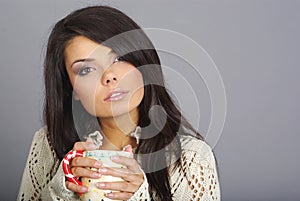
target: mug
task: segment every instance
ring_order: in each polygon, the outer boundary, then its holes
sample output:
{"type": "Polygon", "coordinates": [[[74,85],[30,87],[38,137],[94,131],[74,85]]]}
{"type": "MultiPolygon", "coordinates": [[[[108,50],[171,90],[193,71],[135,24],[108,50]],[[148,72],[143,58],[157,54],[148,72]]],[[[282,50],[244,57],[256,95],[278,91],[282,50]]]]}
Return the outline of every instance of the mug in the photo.
{"type": "MultiPolygon", "coordinates": [[[[101,177],[97,179],[87,178],[82,177],[80,182],[72,173],[69,165],[71,160],[76,157],[87,157],[102,161],[102,167],[108,167],[127,168],[119,164],[115,163],[111,160],[111,156],[117,156],[133,157],[132,151],[123,151],[101,150],[86,151],[78,150],[70,151],[70,152],[63,158],[63,170],[68,180],[78,185],[83,185],[88,187],[88,192],[83,194],[79,193],[80,199],[83,201],[107,201],[112,200],[104,196],[107,193],[109,193],[113,191],[99,189],[95,186],[99,182],[103,182],[124,181],[120,178],[107,175],[101,175],[101,177]]],[[[91,168],[92,170],[97,171],[95,168],[91,168]]]]}

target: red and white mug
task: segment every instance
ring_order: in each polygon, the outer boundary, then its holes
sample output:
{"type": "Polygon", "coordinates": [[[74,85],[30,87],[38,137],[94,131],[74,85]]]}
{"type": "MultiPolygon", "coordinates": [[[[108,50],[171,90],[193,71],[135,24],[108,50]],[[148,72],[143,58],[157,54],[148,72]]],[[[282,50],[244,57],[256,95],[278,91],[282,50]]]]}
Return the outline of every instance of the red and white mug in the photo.
{"type": "MultiPolygon", "coordinates": [[[[132,151],[131,147],[123,149],[125,150],[123,151],[101,150],[86,151],[78,150],[73,150],[66,154],[63,160],[63,164],[62,165],[64,173],[66,177],[69,181],[78,185],[83,185],[88,187],[89,191],[83,194],[79,194],[81,201],[97,201],[101,200],[105,201],[112,200],[104,196],[107,192],[108,193],[112,191],[102,190],[97,188],[95,183],[102,182],[122,181],[121,178],[111,176],[103,175],[98,179],[85,178],[81,178],[81,181],[76,178],[73,174],[70,167],[71,160],[77,157],[87,157],[102,161],[103,167],[111,167],[126,168],[120,164],[114,163],[110,157],[118,155],[118,156],[133,157],[132,151]]],[[[92,168],[92,170],[97,171],[97,169],[92,168]]]]}

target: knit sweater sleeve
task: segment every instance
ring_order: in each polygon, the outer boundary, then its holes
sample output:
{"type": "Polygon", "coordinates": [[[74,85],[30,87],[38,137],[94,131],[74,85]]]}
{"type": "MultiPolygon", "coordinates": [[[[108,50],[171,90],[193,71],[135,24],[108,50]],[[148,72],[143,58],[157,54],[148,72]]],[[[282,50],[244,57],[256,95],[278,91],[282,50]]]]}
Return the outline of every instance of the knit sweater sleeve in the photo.
{"type": "Polygon", "coordinates": [[[173,170],[171,174],[171,187],[174,200],[181,200],[216,201],[220,201],[221,199],[217,170],[215,158],[211,148],[204,142],[191,137],[186,137],[182,143],[182,147],[181,166],[173,170]]]}
{"type": "Polygon", "coordinates": [[[78,195],[66,189],[64,179],[64,175],[62,169],[54,151],[49,144],[47,137],[47,132],[45,128],[41,128],[38,132],[36,132],[33,138],[30,150],[27,161],[25,166],[17,200],[19,201],[28,200],[69,200],[79,200],[78,195]]]}

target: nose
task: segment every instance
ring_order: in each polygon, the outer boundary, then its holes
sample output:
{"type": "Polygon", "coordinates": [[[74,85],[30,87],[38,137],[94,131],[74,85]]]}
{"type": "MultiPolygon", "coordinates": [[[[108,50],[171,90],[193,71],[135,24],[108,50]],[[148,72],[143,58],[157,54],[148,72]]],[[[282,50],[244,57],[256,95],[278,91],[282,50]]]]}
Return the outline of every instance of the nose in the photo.
{"type": "Polygon", "coordinates": [[[108,72],[103,75],[103,79],[102,84],[105,85],[110,85],[115,84],[119,81],[118,76],[114,73],[110,71],[111,72],[108,72]]]}

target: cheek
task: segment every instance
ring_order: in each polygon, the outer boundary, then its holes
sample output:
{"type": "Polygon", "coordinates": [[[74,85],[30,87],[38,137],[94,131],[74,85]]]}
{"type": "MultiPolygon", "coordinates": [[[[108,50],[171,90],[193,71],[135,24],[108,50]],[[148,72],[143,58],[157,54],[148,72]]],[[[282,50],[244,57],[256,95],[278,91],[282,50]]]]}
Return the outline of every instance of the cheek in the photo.
{"type": "Polygon", "coordinates": [[[130,108],[134,108],[138,106],[138,104],[139,106],[144,96],[144,87],[140,87],[142,88],[137,88],[135,92],[133,94],[131,100],[130,98],[129,106],[130,108]]]}
{"type": "Polygon", "coordinates": [[[97,87],[97,80],[89,80],[79,79],[73,84],[74,91],[76,94],[81,103],[84,107],[89,113],[94,114],[95,112],[95,103],[97,87]]]}
{"type": "Polygon", "coordinates": [[[127,83],[132,92],[130,99],[129,107],[131,108],[136,107],[138,106],[143,98],[144,94],[144,84],[142,74],[136,69],[134,70],[132,70],[128,75],[126,80],[128,81],[127,83]]]}
{"type": "Polygon", "coordinates": [[[121,86],[125,86],[134,91],[144,87],[144,84],[142,75],[140,71],[134,67],[131,67],[133,68],[127,70],[122,77],[119,84],[121,86]]]}

